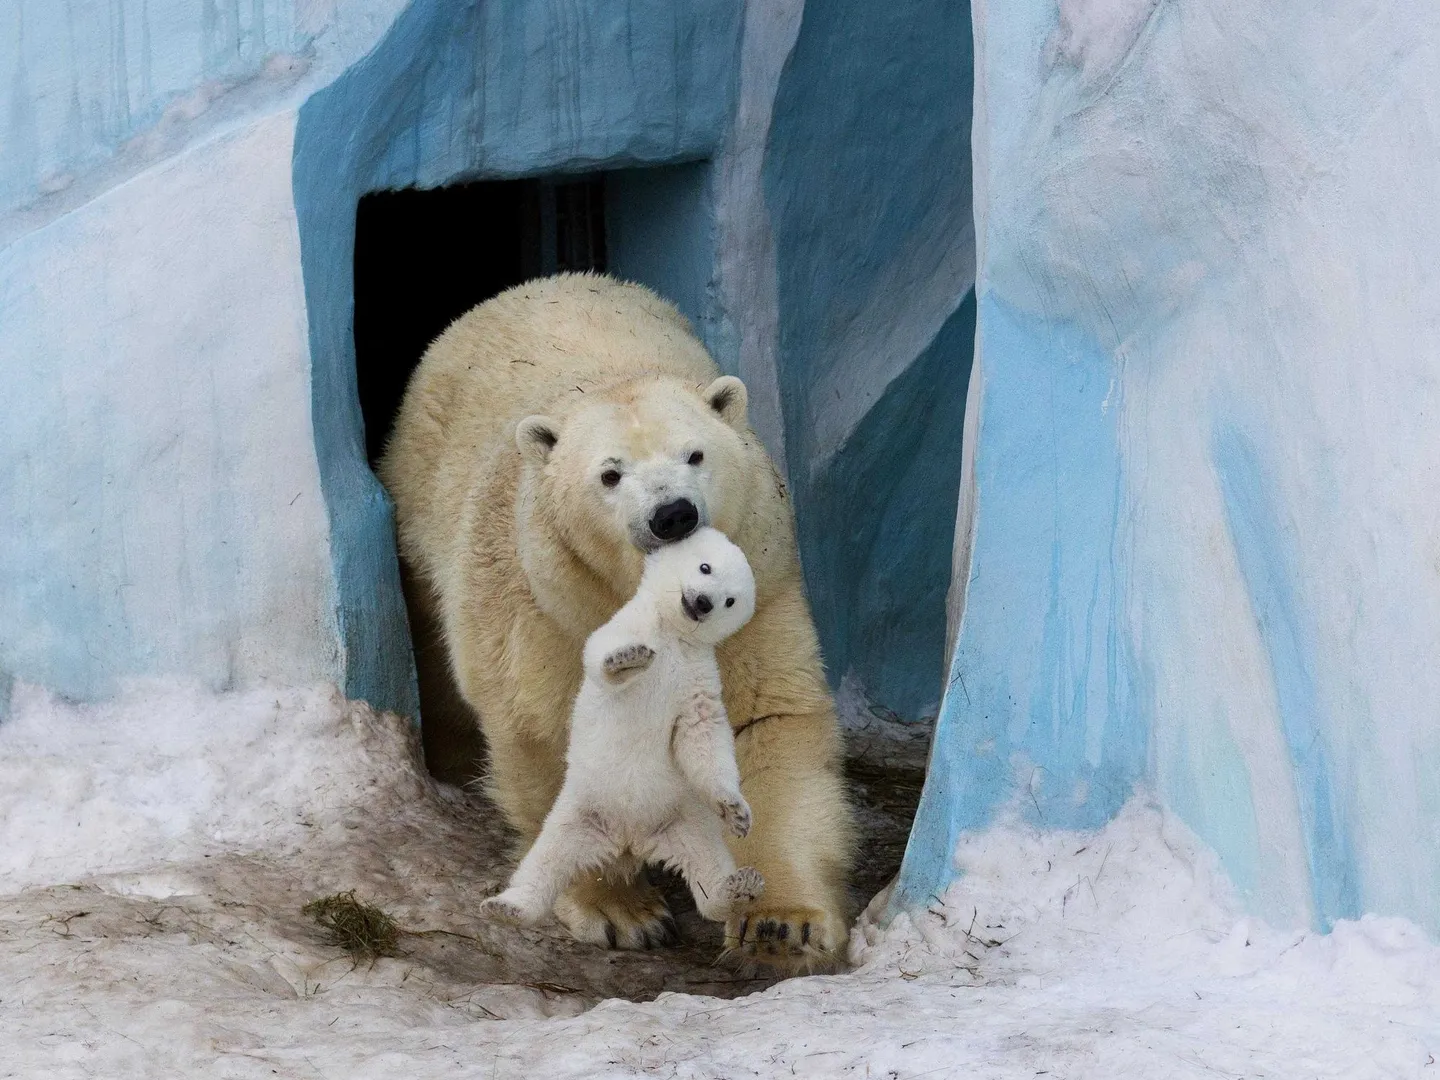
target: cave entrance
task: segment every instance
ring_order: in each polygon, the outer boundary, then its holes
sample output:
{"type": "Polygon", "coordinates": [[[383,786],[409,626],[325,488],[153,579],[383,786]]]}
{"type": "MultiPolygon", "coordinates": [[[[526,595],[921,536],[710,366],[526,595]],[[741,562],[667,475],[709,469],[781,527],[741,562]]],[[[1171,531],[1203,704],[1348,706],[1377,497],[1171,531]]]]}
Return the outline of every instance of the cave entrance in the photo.
{"type": "Polygon", "coordinates": [[[373,467],[382,452],[410,376],[429,344],[454,320],[478,304],[523,281],[565,270],[607,270],[604,175],[468,183],[426,190],[381,191],[362,196],[357,207],[354,264],[354,334],[358,393],[364,422],[367,458],[373,467]]]}
{"type": "MultiPolygon", "coordinates": [[[[593,175],[466,183],[426,190],[414,189],[368,193],[357,203],[354,265],[354,333],[357,387],[363,418],[367,459],[373,468],[384,449],[409,380],[429,344],[455,320],[476,305],[523,281],[563,271],[607,270],[605,177],[593,175]]],[[[441,631],[422,612],[434,607],[412,603],[419,585],[402,569],[402,587],[407,597],[427,768],[440,779],[463,785],[475,779],[484,753],[476,722],[452,681],[441,631]]]]}

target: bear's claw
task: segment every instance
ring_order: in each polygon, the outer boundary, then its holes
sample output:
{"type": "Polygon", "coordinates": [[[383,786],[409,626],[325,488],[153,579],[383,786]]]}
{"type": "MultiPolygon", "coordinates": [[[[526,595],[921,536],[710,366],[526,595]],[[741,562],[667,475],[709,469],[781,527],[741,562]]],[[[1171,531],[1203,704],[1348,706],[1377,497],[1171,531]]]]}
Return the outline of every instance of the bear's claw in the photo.
{"type": "Polygon", "coordinates": [[[495,919],[512,925],[525,926],[532,925],[540,920],[540,916],[529,910],[515,898],[502,893],[484,900],[479,906],[478,912],[482,917],[495,919]]]}
{"type": "Polygon", "coordinates": [[[582,879],[573,884],[557,901],[554,909],[557,917],[576,940],[614,949],[648,949],[673,945],[679,942],[678,928],[659,891],[642,882],[619,883],[604,879],[582,879]]]}
{"type": "Polygon", "coordinates": [[[758,910],[736,911],[727,922],[723,957],[738,956],[745,965],[765,965],[793,974],[837,971],[845,965],[839,950],[845,942],[845,928],[842,922],[821,909],[766,910],[763,906],[758,910]]]}

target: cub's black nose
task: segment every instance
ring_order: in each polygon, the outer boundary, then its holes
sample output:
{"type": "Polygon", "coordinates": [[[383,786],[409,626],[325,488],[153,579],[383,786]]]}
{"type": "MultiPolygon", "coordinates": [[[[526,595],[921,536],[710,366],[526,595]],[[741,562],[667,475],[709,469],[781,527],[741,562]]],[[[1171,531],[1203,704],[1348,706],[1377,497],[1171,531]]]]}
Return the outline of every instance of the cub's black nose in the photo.
{"type": "Polygon", "coordinates": [[[694,532],[699,523],[699,514],[695,505],[687,499],[678,499],[661,506],[655,511],[649,523],[650,530],[657,539],[666,543],[680,540],[694,532]]]}
{"type": "Polygon", "coordinates": [[[702,615],[706,615],[713,610],[714,605],[711,599],[705,594],[699,594],[694,598],[693,605],[698,612],[702,615]]]}

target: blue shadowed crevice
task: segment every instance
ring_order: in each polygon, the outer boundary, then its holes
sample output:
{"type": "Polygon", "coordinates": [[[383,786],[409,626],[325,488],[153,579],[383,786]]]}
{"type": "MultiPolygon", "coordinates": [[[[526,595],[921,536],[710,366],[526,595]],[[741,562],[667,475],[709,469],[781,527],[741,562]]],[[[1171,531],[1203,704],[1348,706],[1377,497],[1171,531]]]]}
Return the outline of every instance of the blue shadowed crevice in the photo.
{"type": "Polygon", "coordinates": [[[912,721],[937,702],[944,663],[944,594],[949,582],[964,396],[972,347],[973,304],[964,300],[973,283],[970,134],[973,69],[968,5],[937,0],[836,0],[806,6],[796,42],[778,84],[762,178],[775,241],[779,321],[777,362],[786,437],[786,460],[806,581],[831,683],[852,671],[872,699],[912,721]],[[859,406],[852,421],[834,419],[839,399],[859,406]]]}
{"type": "Polygon", "coordinates": [[[962,423],[973,352],[976,303],[971,291],[926,349],[888,388],[810,489],[806,513],[818,526],[801,531],[803,564],[813,568],[810,597],[826,656],[833,666],[855,673],[871,699],[912,721],[935,708],[943,679],[946,608],[961,471],[962,423]]]}
{"type": "MultiPolygon", "coordinates": [[[[418,712],[417,690],[394,544],[392,505],[366,464],[352,330],[355,211],[360,196],[374,190],[700,161],[715,153],[731,116],[742,9],[738,0],[705,0],[677,6],[666,0],[634,0],[624,5],[575,6],[566,0],[414,0],[370,54],[305,103],[299,114],[294,153],[294,183],[312,354],[312,413],[324,496],[329,514],[337,594],[335,602],[347,696],[413,716],[418,712]]],[[[669,281],[672,264],[653,257],[653,232],[627,250],[633,274],[664,292],[704,297],[706,288],[688,279],[669,281]]],[[[708,185],[677,173],[663,216],[676,222],[675,244],[698,242],[692,231],[701,216],[682,205],[684,198],[708,198],[708,185]]],[[[710,277],[710,267],[680,259],[678,273],[710,277]]]]}
{"type": "Polygon", "coordinates": [[[1051,828],[1096,828],[1114,815],[1146,773],[1149,729],[1144,677],[1135,660],[1124,617],[1122,478],[1115,409],[1109,402],[1111,358],[1082,331],[1014,309],[992,293],[980,299],[978,339],[984,370],[974,482],[983,496],[976,514],[966,604],[933,745],[927,780],[891,910],[914,906],[941,892],[954,876],[952,855],[962,831],[987,825],[1004,806],[1033,824],[1051,828]]]}
{"type": "Polygon", "coordinates": [[[1325,732],[1326,726],[1316,679],[1314,644],[1296,583],[1293,537],[1279,514],[1280,506],[1254,443],[1233,423],[1217,422],[1212,437],[1212,451],[1232,541],[1269,661],[1283,735],[1290,754],[1310,876],[1315,914],[1321,929],[1329,930],[1337,919],[1360,917],[1358,872],[1349,827],[1335,794],[1325,732]]]}

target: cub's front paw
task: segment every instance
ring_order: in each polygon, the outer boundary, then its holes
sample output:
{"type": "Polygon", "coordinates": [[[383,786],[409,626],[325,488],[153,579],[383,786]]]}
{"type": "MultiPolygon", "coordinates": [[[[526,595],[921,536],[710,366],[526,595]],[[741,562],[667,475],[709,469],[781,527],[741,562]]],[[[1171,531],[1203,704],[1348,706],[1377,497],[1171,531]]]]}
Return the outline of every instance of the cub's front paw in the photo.
{"type": "Polygon", "coordinates": [[[620,681],[648,667],[656,655],[653,649],[642,643],[633,643],[616,649],[605,657],[602,664],[605,675],[611,680],[620,681]]]}
{"type": "Polygon", "coordinates": [[[487,899],[480,904],[478,911],[480,916],[519,926],[529,926],[541,921],[544,912],[538,913],[525,905],[508,890],[487,899]]]}
{"type": "Polygon", "coordinates": [[[738,838],[744,838],[750,831],[752,822],[751,808],[743,798],[737,795],[732,798],[723,799],[716,804],[717,810],[729,832],[738,838]]]}

